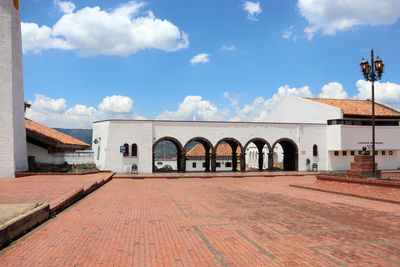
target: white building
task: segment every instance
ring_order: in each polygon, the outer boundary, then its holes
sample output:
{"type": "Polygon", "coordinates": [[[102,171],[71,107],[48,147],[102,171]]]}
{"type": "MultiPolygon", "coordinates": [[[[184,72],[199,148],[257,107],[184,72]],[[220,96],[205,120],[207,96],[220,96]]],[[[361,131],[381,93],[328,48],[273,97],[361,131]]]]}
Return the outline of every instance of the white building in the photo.
{"type": "MultiPolygon", "coordinates": [[[[210,171],[211,162],[211,158],[206,159],[206,155],[204,147],[202,144],[197,144],[191,149],[186,153],[186,166],[185,170],[190,172],[195,171],[210,171]]],[[[232,150],[229,144],[225,143],[221,143],[216,150],[216,163],[215,167],[216,171],[228,171],[232,170],[232,150]]],[[[241,155],[240,146],[236,150],[236,164],[240,167],[240,153],[241,155]]]]}
{"type": "MultiPolygon", "coordinates": [[[[209,171],[217,171],[217,156],[216,152],[221,144],[227,143],[233,152],[240,148],[240,154],[232,153],[232,158],[231,170],[246,171],[246,166],[254,168],[272,170],[278,161],[282,160],[281,167],[285,170],[297,170],[302,171],[311,170],[312,165],[318,166],[318,170],[349,170],[354,155],[360,152],[363,146],[370,148],[371,130],[371,102],[367,100],[346,100],[299,98],[291,96],[286,96],[269,115],[269,122],[211,122],[197,121],[107,120],[94,122],[93,133],[93,148],[95,152],[95,162],[98,168],[120,172],[128,172],[133,164],[137,164],[139,173],[149,173],[155,170],[154,148],[159,143],[166,140],[172,142],[177,148],[176,166],[178,171],[190,171],[194,168],[187,165],[186,151],[189,144],[194,141],[201,143],[206,151],[204,158],[210,158],[209,171]],[[119,148],[124,145],[135,148],[135,154],[121,154],[119,148]],[[256,157],[246,153],[256,151],[263,157],[256,157]],[[276,150],[278,143],[281,147],[281,151],[276,150]]],[[[376,104],[376,137],[377,161],[379,169],[399,169],[400,132],[400,112],[387,106],[376,104]]],[[[208,169],[205,163],[204,170],[208,169]]]]}
{"type": "Polygon", "coordinates": [[[30,167],[35,163],[63,164],[65,162],[70,164],[91,163],[93,162],[93,151],[89,150],[81,150],[83,149],[87,149],[90,145],[75,138],[33,121],[26,119],[25,121],[26,125],[27,147],[28,160],[30,167]]]}

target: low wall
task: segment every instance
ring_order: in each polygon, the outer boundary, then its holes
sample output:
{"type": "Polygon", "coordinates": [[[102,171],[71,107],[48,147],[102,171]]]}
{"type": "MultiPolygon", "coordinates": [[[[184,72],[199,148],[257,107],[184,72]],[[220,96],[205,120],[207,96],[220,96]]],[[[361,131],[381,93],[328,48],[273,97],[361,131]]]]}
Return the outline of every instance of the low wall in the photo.
{"type": "Polygon", "coordinates": [[[316,176],[318,180],[333,181],[363,184],[377,186],[400,188],[400,181],[381,180],[369,179],[354,178],[344,177],[332,176],[322,175],[318,175],[316,176]]]}

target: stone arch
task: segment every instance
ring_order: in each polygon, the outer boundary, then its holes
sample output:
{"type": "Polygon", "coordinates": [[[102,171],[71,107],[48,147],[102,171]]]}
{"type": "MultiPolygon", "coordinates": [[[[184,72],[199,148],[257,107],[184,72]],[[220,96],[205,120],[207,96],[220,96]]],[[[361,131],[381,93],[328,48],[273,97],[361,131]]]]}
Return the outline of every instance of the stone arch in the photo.
{"type": "Polygon", "coordinates": [[[240,155],[240,169],[241,171],[245,171],[245,165],[246,167],[245,158],[245,153],[244,149],[242,145],[239,141],[234,138],[230,137],[226,137],[219,140],[214,147],[211,159],[211,165],[212,171],[216,171],[217,156],[216,154],[218,146],[222,143],[225,142],[229,144],[232,150],[232,171],[237,171],[237,159],[236,150],[239,146],[241,152],[240,155]]]}
{"type": "Polygon", "coordinates": [[[298,147],[296,143],[291,139],[287,138],[281,138],[274,142],[272,146],[272,152],[277,144],[279,144],[282,146],[284,158],[283,159],[283,167],[285,171],[297,171],[298,169],[298,147]]]}
{"type": "Polygon", "coordinates": [[[155,149],[158,144],[163,141],[168,141],[172,142],[175,146],[177,150],[177,168],[179,172],[184,172],[185,170],[185,162],[184,158],[185,158],[183,147],[179,140],[178,140],[175,138],[170,136],[166,136],[159,139],[153,143],[152,152],[152,156],[153,172],[157,171],[156,170],[155,161],[155,149]]]}
{"type": "MultiPolygon", "coordinates": [[[[211,154],[214,149],[214,147],[211,142],[207,139],[203,137],[194,137],[189,140],[186,143],[183,149],[183,150],[186,154],[186,151],[188,147],[191,142],[198,142],[203,145],[203,146],[205,150],[205,163],[204,161],[205,167],[205,171],[210,171],[210,161],[211,157],[210,152],[211,149],[211,154]]],[[[185,159],[185,167],[186,165],[186,157],[185,159]]]]}
{"type": "Polygon", "coordinates": [[[245,144],[244,149],[244,153],[249,145],[249,144],[253,143],[256,145],[258,152],[253,152],[255,153],[251,156],[258,157],[258,165],[259,171],[263,171],[264,161],[264,157],[262,156],[262,152],[265,145],[267,146],[268,150],[268,170],[272,170],[273,168],[273,151],[271,146],[268,141],[262,138],[252,138],[245,144]]]}

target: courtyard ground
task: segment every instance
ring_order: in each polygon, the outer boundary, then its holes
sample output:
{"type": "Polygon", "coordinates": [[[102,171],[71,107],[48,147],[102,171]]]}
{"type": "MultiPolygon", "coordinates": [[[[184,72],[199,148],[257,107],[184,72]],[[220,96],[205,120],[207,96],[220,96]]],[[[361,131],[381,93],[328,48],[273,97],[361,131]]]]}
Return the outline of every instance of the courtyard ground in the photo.
{"type": "Polygon", "coordinates": [[[0,252],[0,266],[6,266],[159,266],[396,266],[400,265],[400,205],[291,187],[291,183],[313,183],[315,176],[280,176],[274,177],[217,178],[211,179],[190,178],[182,179],[114,179],[12,244],[0,252]]]}

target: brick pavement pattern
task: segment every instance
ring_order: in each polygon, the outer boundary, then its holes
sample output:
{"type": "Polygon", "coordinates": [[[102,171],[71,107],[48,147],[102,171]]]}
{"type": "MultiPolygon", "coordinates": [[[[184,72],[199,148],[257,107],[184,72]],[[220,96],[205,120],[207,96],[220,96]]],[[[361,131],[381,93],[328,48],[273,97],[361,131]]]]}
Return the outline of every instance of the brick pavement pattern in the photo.
{"type": "Polygon", "coordinates": [[[289,187],[290,183],[301,181],[312,183],[314,176],[305,177],[231,178],[205,179],[159,179],[137,180],[115,179],[0,252],[0,265],[6,266],[220,266],[400,266],[400,205],[289,187]]]}
{"type": "Polygon", "coordinates": [[[0,204],[36,203],[39,204],[45,203],[49,203],[51,207],[56,205],[73,192],[79,190],[89,190],[94,185],[102,183],[110,177],[113,174],[109,172],[104,172],[100,173],[83,175],[39,175],[16,178],[12,178],[0,179],[0,204]]]}

